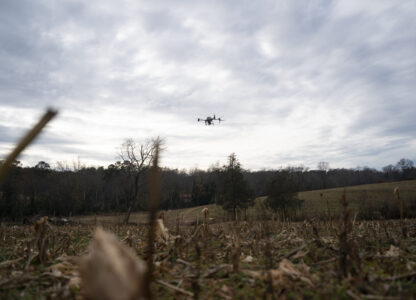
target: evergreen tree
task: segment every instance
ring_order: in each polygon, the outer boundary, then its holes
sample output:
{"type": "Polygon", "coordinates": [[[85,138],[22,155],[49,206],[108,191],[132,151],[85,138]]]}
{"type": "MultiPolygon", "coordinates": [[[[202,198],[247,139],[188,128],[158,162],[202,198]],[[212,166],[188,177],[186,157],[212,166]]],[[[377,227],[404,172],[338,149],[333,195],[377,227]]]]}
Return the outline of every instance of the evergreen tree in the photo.
{"type": "Polygon", "coordinates": [[[289,171],[285,170],[277,171],[275,175],[269,182],[267,191],[268,195],[266,201],[267,205],[271,208],[276,212],[281,208],[285,217],[287,216],[288,209],[297,208],[301,205],[301,201],[297,198],[298,188],[293,176],[289,171]]]}
{"type": "Polygon", "coordinates": [[[223,166],[219,171],[219,193],[217,199],[217,204],[221,205],[226,210],[232,213],[234,220],[236,217],[237,211],[240,209],[245,209],[254,204],[253,195],[247,181],[244,179],[242,167],[233,152],[228,158],[228,164],[223,166]]]}

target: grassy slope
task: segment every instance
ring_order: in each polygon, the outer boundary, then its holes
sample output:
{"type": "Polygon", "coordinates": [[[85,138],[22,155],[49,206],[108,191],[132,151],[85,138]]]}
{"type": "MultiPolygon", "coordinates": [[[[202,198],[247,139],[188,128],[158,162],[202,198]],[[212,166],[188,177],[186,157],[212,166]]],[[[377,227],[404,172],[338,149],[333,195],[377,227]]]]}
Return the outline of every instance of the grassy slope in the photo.
{"type": "MultiPolygon", "coordinates": [[[[331,213],[336,213],[339,208],[339,199],[345,188],[347,199],[353,209],[357,209],[361,201],[373,202],[384,201],[394,201],[393,189],[398,186],[400,189],[400,194],[405,203],[416,200],[416,180],[398,182],[382,183],[354,186],[343,188],[337,188],[302,192],[298,195],[304,202],[302,211],[305,215],[310,216],[326,214],[327,209],[326,202],[327,198],[331,213]],[[321,192],[323,198],[321,199],[321,192]]],[[[214,204],[209,205],[175,210],[170,210],[165,212],[165,221],[169,228],[175,225],[175,220],[179,214],[182,224],[188,224],[202,218],[201,210],[205,207],[209,207],[210,217],[219,220],[226,219],[227,215],[220,207],[214,204]]],[[[111,215],[101,215],[97,216],[97,222],[121,222],[123,219],[123,215],[109,214],[111,215]]],[[[140,212],[131,214],[131,222],[142,224],[147,222],[147,213],[140,212]]],[[[248,211],[248,216],[251,217],[255,216],[260,212],[259,203],[266,198],[264,197],[257,198],[257,204],[248,211]]],[[[85,217],[77,217],[78,220],[89,223],[94,222],[94,218],[90,216],[85,217]]]]}
{"type": "Polygon", "coordinates": [[[352,208],[358,209],[360,202],[371,202],[376,203],[381,201],[392,202],[396,199],[395,198],[393,191],[395,187],[399,187],[401,197],[405,203],[416,200],[416,180],[412,180],[408,181],[371,184],[347,187],[322,190],[318,190],[299,193],[300,198],[304,200],[304,210],[310,215],[323,213],[321,212],[326,210],[326,200],[327,198],[331,212],[338,211],[339,207],[339,199],[345,188],[346,194],[346,198],[352,208]],[[323,197],[322,200],[320,194],[322,193],[323,197]]]}

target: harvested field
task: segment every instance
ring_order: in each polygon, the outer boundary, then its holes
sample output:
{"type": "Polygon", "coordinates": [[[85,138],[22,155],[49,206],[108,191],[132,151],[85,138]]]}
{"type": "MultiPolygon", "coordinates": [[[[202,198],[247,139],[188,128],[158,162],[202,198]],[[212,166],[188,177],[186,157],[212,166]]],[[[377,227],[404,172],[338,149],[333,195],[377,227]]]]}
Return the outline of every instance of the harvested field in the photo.
{"type": "MultiPolygon", "coordinates": [[[[169,227],[169,239],[157,239],[155,244],[153,293],[159,299],[232,299],[277,298],[300,299],[304,298],[329,299],[337,298],[368,299],[408,299],[414,297],[416,290],[416,220],[394,221],[354,221],[348,218],[347,224],[319,220],[299,223],[275,222],[255,222],[225,223],[209,225],[169,227]],[[405,236],[401,233],[405,227],[405,236]],[[344,241],[342,235],[345,231],[344,241]]],[[[86,225],[56,227],[46,224],[39,226],[0,226],[0,299],[81,299],[85,289],[79,276],[78,267],[79,258],[85,254],[92,237],[94,226],[86,225]]],[[[137,257],[146,259],[148,226],[144,225],[116,225],[106,224],[104,229],[114,233],[123,244],[132,249],[137,257]]]]}

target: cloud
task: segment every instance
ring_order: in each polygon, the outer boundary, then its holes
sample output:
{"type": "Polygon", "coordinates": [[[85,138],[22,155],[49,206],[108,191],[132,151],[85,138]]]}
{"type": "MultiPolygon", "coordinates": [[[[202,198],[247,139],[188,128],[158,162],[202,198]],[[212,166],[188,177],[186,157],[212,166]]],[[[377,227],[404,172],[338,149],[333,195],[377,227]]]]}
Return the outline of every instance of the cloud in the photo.
{"type": "Polygon", "coordinates": [[[8,0],[0,3],[0,111],[4,117],[0,120],[0,150],[19,137],[36,119],[47,105],[57,107],[61,112],[35,145],[25,153],[24,162],[32,165],[46,152],[50,161],[80,159],[90,163],[106,165],[115,161],[118,147],[127,136],[141,140],[157,135],[166,136],[167,146],[164,162],[170,167],[187,168],[197,165],[204,168],[217,161],[225,161],[227,155],[235,151],[246,168],[273,168],[288,164],[302,163],[314,168],[319,160],[327,160],[334,166],[353,167],[366,164],[379,168],[404,156],[415,159],[414,97],[416,90],[416,46],[414,42],[416,11],[413,1],[379,1],[375,3],[356,1],[242,1],[238,3],[223,1],[198,2],[190,1],[117,1],[63,1],[58,4],[48,0],[37,2],[8,0]],[[226,120],[221,126],[207,127],[195,120],[215,113],[226,120]]]}

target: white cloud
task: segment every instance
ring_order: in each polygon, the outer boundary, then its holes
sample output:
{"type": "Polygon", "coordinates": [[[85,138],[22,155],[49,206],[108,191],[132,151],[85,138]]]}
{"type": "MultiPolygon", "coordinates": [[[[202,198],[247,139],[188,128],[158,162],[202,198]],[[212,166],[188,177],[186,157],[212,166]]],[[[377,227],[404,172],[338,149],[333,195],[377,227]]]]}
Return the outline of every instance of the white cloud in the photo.
{"type": "Polygon", "coordinates": [[[48,161],[80,159],[88,163],[105,165],[115,161],[118,147],[126,136],[140,140],[157,135],[165,136],[168,142],[163,162],[171,167],[186,168],[197,166],[204,168],[217,161],[225,161],[227,155],[235,151],[246,168],[273,168],[288,164],[302,163],[313,168],[319,160],[329,160],[332,166],[349,167],[366,164],[377,167],[393,162],[403,156],[415,159],[414,95],[416,91],[416,65],[414,36],[416,9],[413,1],[387,2],[344,1],[279,2],[271,1],[230,3],[226,2],[160,1],[65,1],[58,5],[52,1],[32,2],[1,1],[0,11],[0,132],[6,132],[0,142],[0,154],[5,154],[11,142],[17,140],[23,130],[33,124],[46,106],[52,105],[60,110],[60,115],[50,125],[39,141],[24,154],[23,161],[33,165],[41,158],[48,161]],[[227,120],[219,126],[207,127],[195,120],[215,113],[227,120]]]}

